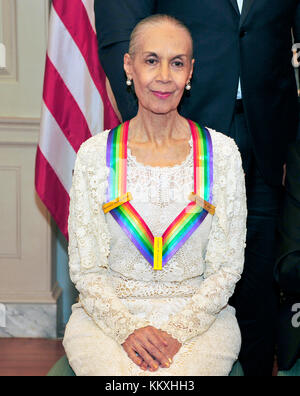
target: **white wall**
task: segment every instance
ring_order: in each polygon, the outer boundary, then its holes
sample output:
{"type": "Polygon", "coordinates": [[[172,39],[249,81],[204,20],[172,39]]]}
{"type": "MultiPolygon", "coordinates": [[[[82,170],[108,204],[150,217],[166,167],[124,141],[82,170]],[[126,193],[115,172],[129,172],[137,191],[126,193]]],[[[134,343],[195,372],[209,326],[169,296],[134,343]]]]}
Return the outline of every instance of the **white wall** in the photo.
{"type": "Polygon", "coordinates": [[[39,133],[44,70],[47,41],[49,0],[0,0],[0,40],[6,46],[7,65],[5,69],[0,69],[0,303],[21,303],[50,304],[56,302],[58,288],[53,260],[51,240],[52,234],[48,213],[36,195],[34,187],[34,174],[36,150],[39,133]]]}

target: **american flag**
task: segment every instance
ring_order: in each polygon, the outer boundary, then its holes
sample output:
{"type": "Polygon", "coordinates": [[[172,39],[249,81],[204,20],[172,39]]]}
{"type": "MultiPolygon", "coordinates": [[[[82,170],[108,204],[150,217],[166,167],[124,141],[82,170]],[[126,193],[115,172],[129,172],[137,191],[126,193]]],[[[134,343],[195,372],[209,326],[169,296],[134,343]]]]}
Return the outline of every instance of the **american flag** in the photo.
{"type": "Polygon", "coordinates": [[[36,156],[35,183],[37,193],[51,214],[64,236],[68,239],[69,194],[72,182],[72,174],[77,152],[83,142],[92,136],[106,129],[112,128],[120,123],[109,101],[105,86],[106,77],[98,59],[98,46],[95,28],[94,5],[94,0],[53,0],[50,19],[48,48],[46,58],[41,123],[40,138],[36,156]]]}

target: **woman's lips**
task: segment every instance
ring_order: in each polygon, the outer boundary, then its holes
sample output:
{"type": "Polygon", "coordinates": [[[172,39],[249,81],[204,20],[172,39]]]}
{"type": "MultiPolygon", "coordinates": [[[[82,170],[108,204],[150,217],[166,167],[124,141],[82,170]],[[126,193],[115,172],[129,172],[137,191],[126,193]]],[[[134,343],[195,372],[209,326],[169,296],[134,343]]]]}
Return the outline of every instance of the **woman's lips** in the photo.
{"type": "Polygon", "coordinates": [[[166,99],[172,95],[172,92],[166,92],[156,91],[152,91],[155,96],[161,99],[166,99]]]}

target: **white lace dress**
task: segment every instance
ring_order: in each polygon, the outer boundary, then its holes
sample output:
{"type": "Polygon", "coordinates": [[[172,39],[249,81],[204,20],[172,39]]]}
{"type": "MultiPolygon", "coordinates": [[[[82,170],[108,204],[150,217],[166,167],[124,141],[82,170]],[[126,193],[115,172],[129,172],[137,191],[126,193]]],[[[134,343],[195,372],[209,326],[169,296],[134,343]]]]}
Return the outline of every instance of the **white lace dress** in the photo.
{"type": "MultiPolygon", "coordinates": [[[[77,157],[71,194],[69,225],[69,242],[70,276],[80,293],[79,303],[73,306],[71,317],[67,326],[63,343],[71,366],[77,375],[82,376],[158,376],[190,375],[201,376],[227,376],[238,356],[241,340],[234,309],[228,305],[228,299],[232,295],[243,268],[246,227],[246,204],[244,179],[239,152],[233,140],[211,129],[214,157],[214,174],[213,203],[216,207],[216,214],[207,216],[205,220],[165,266],[162,271],[154,271],[109,213],[104,215],[101,205],[106,202],[107,175],[109,171],[105,165],[108,130],[83,143],[77,157]],[[121,345],[134,330],[149,324],[166,331],[183,344],[169,369],[161,368],[156,372],[144,372],[130,360],[121,345]]],[[[147,223],[154,236],[161,236],[170,224],[189,202],[188,196],[193,190],[193,154],[191,137],[190,143],[191,147],[190,153],[184,162],[172,167],[152,167],[139,164],[128,148],[128,168],[127,189],[133,196],[131,203],[147,223]]]]}

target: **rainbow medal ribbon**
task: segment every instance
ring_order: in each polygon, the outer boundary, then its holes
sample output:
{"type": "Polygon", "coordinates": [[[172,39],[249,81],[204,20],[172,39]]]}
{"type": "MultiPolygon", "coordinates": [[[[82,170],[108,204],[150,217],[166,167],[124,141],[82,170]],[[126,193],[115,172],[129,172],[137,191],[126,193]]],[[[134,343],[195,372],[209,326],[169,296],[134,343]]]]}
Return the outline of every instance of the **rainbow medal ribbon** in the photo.
{"type": "Polygon", "coordinates": [[[111,214],[139,251],[155,270],[161,270],[164,266],[201,224],[209,213],[214,214],[214,208],[212,204],[213,170],[213,154],[211,137],[209,131],[205,128],[200,127],[197,123],[189,121],[193,140],[194,166],[194,191],[189,197],[191,201],[169,226],[161,237],[154,237],[148,226],[130,202],[132,196],[127,190],[127,144],[129,125],[129,120],[109,132],[107,143],[107,152],[106,159],[110,172],[108,178],[107,203],[103,205],[103,212],[111,214]]]}

